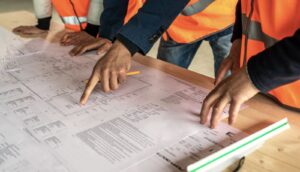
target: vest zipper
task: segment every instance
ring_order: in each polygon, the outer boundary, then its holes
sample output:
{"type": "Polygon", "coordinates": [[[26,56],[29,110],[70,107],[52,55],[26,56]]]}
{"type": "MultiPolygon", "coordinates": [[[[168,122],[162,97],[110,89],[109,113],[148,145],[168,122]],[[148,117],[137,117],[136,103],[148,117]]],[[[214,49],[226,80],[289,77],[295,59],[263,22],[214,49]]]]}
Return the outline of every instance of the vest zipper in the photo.
{"type": "Polygon", "coordinates": [[[79,25],[80,29],[80,31],[83,31],[84,30],[81,22],[80,21],[79,17],[75,8],[75,6],[72,0],[69,0],[70,4],[71,4],[72,8],[77,20],[78,20],[79,25]]]}

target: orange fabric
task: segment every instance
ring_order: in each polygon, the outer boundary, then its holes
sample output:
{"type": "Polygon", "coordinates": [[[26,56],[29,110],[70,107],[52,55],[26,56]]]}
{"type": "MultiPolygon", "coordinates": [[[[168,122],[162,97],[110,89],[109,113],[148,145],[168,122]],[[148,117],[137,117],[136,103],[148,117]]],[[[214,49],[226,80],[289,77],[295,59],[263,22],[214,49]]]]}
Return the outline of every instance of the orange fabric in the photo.
{"type": "MultiPolygon", "coordinates": [[[[76,32],[80,32],[81,30],[80,26],[78,25],[64,24],[65,28],[76,32]]],[[[82,28],[85,29],[87,25],[87,23],[81,23],[82,28]]]]}
{"type": "MultiPolygon", "coordinates": [[[[215,0],[206,8],[202,11],[193,15],[189,16],[185,16],[180,13],[168,29],[167,33],[171,38],[173,40],[178,43],[190,43],[203,38],[227,28],[234,23],[235,19],[235,11],[237,0],[215,0]]],[[[197,3],[200,0],[191,0],[187,6],[197,3]]],[[[165,33],[163,37],[166,40],[167,37],[165,33]]]]}
{"type": "MultiPolygon", "coordinates": [[[[76,15],[74,11],[75,10],[79,18],[80,17],[87,17],[89,6],[89,4],[90,0],[52,0],[52,3],[58,13],[61,17],[67,17],[71,16],[76,17],[76,15]],[[74,5],[74,10],[71,4],[72,1],[74,5]]],[[[80,25],[72,24],[65,24],[65,28],[76,31],[80,31],[80,25]]],[[[87,23],[85,22],[86,23],[81,23],[81,25],[83,28],[84,29],[86,27],[87,23]]]]}
{"type": "MultiPolygon", "coordinates": [[[[180,13],[173,22],[168,29],[164,35],[163,33],[163,39],[167,40],[167,33],[175,42],[182,43],[190,43],[192,42],[210,35],[228,27],[234,23],[235,17],[235,11],[237,0],[216,0],[211,4],[204,10],[196,14],[189,16],[185,16],[180,13]]],[[[142,6],[145,0],[129,0],[128,12],[126,18],[125,23],[127,23],[131,17],[135,15],[142,6]]],[[[189,6],[201,0],[190,0],[187,6],[189,6]]]]}
{"type": "MultiPolygon", "coordinates": [[[[262,32],[278,40],[280,40],[286,37],[292,36],[296,30],[300,28],[300,12],[299,14],[300,1],[298,0],[281,1],[275,0],[270,0],[266,1],[262,0],[255,0],[253,6],[253,13],[251,17],[251,21],[255,21],[261,23],[262,32]]],[[[269,93],[279,100],[283,104],[296,108],[300,108],[300,80],[284,85],[275,89],[270,91],[269,93]]],[[[265,44],[261,41],[248,39],[247,45],[246,56],[247,61],[254,55],[266,49],[265,44]]],[[[250,12],[251,8],[251,0],[242,0],[242,13],[247,15],[249,17],[250,12]]],[[[246,39],[245,35],[243,35],[242,40],[241,67],[243,65],[245,50],[244,52],[246,39]]],[[[268,58],[273,58],[271,57],[265,57],[268,58]]]]}
{"type": "Polygon", "coordinates": [[[128,5],[126,17],[125,16],[124,24],[126,24],[133,16],[137,14],[138,10],[142,7],[145,1],[146,0],[129,0],[128,5]]]}

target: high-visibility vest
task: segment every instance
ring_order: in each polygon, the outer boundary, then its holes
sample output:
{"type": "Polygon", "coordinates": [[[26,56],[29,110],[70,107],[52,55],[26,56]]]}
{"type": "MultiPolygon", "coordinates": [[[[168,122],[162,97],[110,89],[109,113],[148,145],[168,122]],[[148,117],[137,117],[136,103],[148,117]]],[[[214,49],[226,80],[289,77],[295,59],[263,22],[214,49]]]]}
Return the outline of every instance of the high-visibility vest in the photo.
{"type": "MultiPolygon", "coordinates": [[[[204,38],[226,29],[232,25],[235,20],[235,12],[237,0],[191,0],[188,4],[172,23],[167,30],[163,35],[163,39],[167,41],[168,35],[173,40],[178,43],[190,43],[204,38]]],[[[147,0],[129,0],[128,11],[126,18],[125,23],[133,16],[137,13],[138,9],[142,7],[143,3],[147,0]]]]}
{"type": "MultiPolygon", "coordinates": [[[[300,0],[288,0],[284,1],[280,0],[242,0],[242,20],[243,30],[241,55],[240,62],[241,67],[253,56],[261,52],[270,47],[278,41],[286,37],[292,36],[300,26],[300,15],[299,11],[300,7],[300,0]]],[[[300,108],[300,80],[284,85],[270,91],[269,93],[283,104],[291,107],[300,108]]],[[[267,58],[273,58],[271,57],[264,57],[267,58]]]]}
{"type": "Polygon", "coordinates": [[[80,31],[86,27],[87,23],[87,17],[89,6],[89,4],[90,0],[52,0],[52,3],[56,10],[60,16],[62,20],[65,25],[65,28],[75,31],[80,31]]]}
{"type": "Polygon", "coordinates": [[[128,0],[128,2],[127,13],[125,17],[124,24],[126,24],[133,16],[137,14],[138,10],[142,7],[145,1],[146,0],[128,0]]]}
{"type": "Polygon", "coordinates": [[[226,29],[233,25],[235,18],[235,12],[237,0],[190,0],[190,1],[180,14],[177,17],[169,27],[163,36],[164,40],[167,40],[169,36],[173,41],[179,43],[191,43],[209,36],[226,29]]]}

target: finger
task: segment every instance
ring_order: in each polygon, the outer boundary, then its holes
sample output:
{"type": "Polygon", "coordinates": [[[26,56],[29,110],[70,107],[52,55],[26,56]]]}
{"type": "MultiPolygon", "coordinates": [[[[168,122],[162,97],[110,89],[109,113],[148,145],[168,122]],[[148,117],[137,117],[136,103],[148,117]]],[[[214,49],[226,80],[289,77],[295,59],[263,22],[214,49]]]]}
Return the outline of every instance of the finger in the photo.
{"type": "Polygon", "coordinates": [[[23,26],[20,26],[15,28],[14,27],[13,32],[18,33],[22,30],[23,26]]]}
{"type": "Polygon", "coordinates": [[[230,98],[229,97],[224,95],[225,96],[223,96],[219,99],[217,103],[214,104],[212,113],[211,118],[211,122],[210,126],[211,128],[215,128],[219,122],[222,118],[222,115],[224,110],[226,106],[230,101],[230,98]]]}
{"type": "Polygon", "coordinates": [[[110,78],[110,74],[108,69],[105,69],[101,71],[101,82],[102,90],[105,92],[109,92],[110,90],[110,82],[109,84],[110,78]]]}
{"type": "Polygon", "coordinates": [[[88,48],[85,44],[84,46],[80,46],[82,47],[78,49],[79,50],[75,52],[74,56],[79,56],[86,52],[88,49],[88,48]]]}
{"type": "Polygon", "coordinates": [[[230,60],[224,60],[224,61],[221,65],[218,71],[215,81],[215,85],[218,85],[224,78],[227,72],[231,69],[232,63],[232,61],[230,60]]]}
{"type": "Polygon", "coordinates": [[[81,44],[81,41],[79,40],[77,40],[72,43],[73,46],[77,46],[81,44]]]}
{"type": "Polygon", "coordinates": [[[36,31],[30,30],[23,30],[21,33],[22,35],[27,36],[36,36],[42,34],[37,32],[36,31]]]}
{"type": "Polygon", "coordinates": [[[232,100],[230,106],[229,110],[229,114],[228,123],[231,125],[235,122],[238,115],[238,113],[242,104],[242,102],[238,101],[236,101],[232,100]]]}
{"type": "Polygon", "coordinates": [[[72,51],[72,56],[77,56],[81,55],[88,50],[88,46],[90,45],[81,45],[77,46],[78,48],[77,47],[74,51],[70,50],[72,51]]]}
{"type": "Polygon", "coordinates": [[[111,45],[110,43],[106,43],[102,44],[100,48],[97,50],[97,54],[100,55],[105,53],[110,49],[111,45]]]}
{"type": "Polygon", "coordinates": [[[20,26],[19,28],[18,26],[17,32],[21,33],[25,31],[24,30],[30,29],[29,28],[29,26],[20,26]]]}
{"type": "Polygon", "coordinates": [[[92,50],[98,48],[98,46],[99,46],[97,42],[92,42],[94,43],[88,43],[84,45],[80,46],[82,47],[76,50],[78,51],[74,52],[74,56],[82,55],[84,53],[90,50],[92,50]]]}
{"type": "Polygon", "coordinates": [[[65,33],[61,39],[60,41],[62,44],[66,42],[66,41],[69,37],[70,33],[65,33]]]}
{"type": "Polygon", "coordinates": [[[24,30],[23,33],[25,35],[38,35],[42,33],[43,32],[36,28],[32,28],[30,29],[24,30]]]}
{"type": "Polygon", "coordinates": [[[80,41],[76,38],[72,38],[67,44],[69,46],[70,45],[74,45],[79,44],[80,41]]]}
{"type": "Polygon", "coordinates": [[[118,89],[119,85],[118,81],[118,77],[117,72],[113,71],[112,73],[111,71],[110,80],[110,87],[113,91],[114,90],[118,89]]]}
{"type": "Polygon", "coordinates": [[[62,45],[65,46],[69,46],[71,41],[70,37],[69,37],[65,39],[63,43],[62,41],[62,45]]]}
{"type": "Polygon", "coordinates": [[[76,40],[76,37],[77,33],[75,32],[71,32],[64,34],[66,35],[64,41],[61,43],[65,46],[68,46],[73,44],[69,42],[72,42],[75,38],[76,40]]]}
{"type": "Polygon", "coordinates": [[[69,38],[66,38],[62,43],[61,41],[61,45],[64,46],[69,46],[69,42],[70,42],[69,38]]]}
{"type": "Polygon", "coordinates": [[[75,47],[68,53],[72,56],[75,56],[77,53],[78,55],[78,53],[82,47],[82,46],[81,47],[80,45],[75,47]]]}
{"type": "Polygon", "coordinates": [[[118,83],[121,84],[125,82],[127,77],[126,72],[125,70],[121,70],[119,73],[118,78],[118,83]]]}
{"type": "Polygon", "coordinates": [[[233,63],[232,72],[233,74],[237,73],[240,69],[239,61],[238,60],[233,63]]]}
{"type": "Polygon", "coordinates": [[[200,123],[203,124],[207,123],[209,115],[210,110],[213,105],[214,105],[216,101],[220,96],[220,95],[217,90],[219,88],[214,88],[216,89],[212,90],[208,96],[204,99],[201,110],[200,115],[200,123]]]}
{"type": "Polygon", "coordinates": [[[18,33],[26,35],[24,34],[27,34],[31,32],[31,28],[27,26],[22,26],[19,31],[18,33]]]}
{"type": "Polygon", "coordinates": [[[93,73],[89,80],[81,97],[80,101],[80,105],[85,105],[90,95],[99,81],[100,79],[94,71],[93,73]]]}

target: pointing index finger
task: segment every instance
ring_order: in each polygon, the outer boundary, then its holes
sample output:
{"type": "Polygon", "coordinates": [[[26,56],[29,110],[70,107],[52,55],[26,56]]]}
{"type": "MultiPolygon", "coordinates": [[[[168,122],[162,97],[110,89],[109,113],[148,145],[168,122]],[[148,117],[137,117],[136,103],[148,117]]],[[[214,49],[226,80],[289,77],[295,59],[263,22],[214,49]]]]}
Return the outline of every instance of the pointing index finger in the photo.
{"type": "Polygon", "coordinates": [[[89,97],[92,92],[99,81],[101,79],[94,74],[96,73],[93,73],[87,84],[83,93],[80,100],[80,105],[85,105],[88,100],[89,97]]]}

